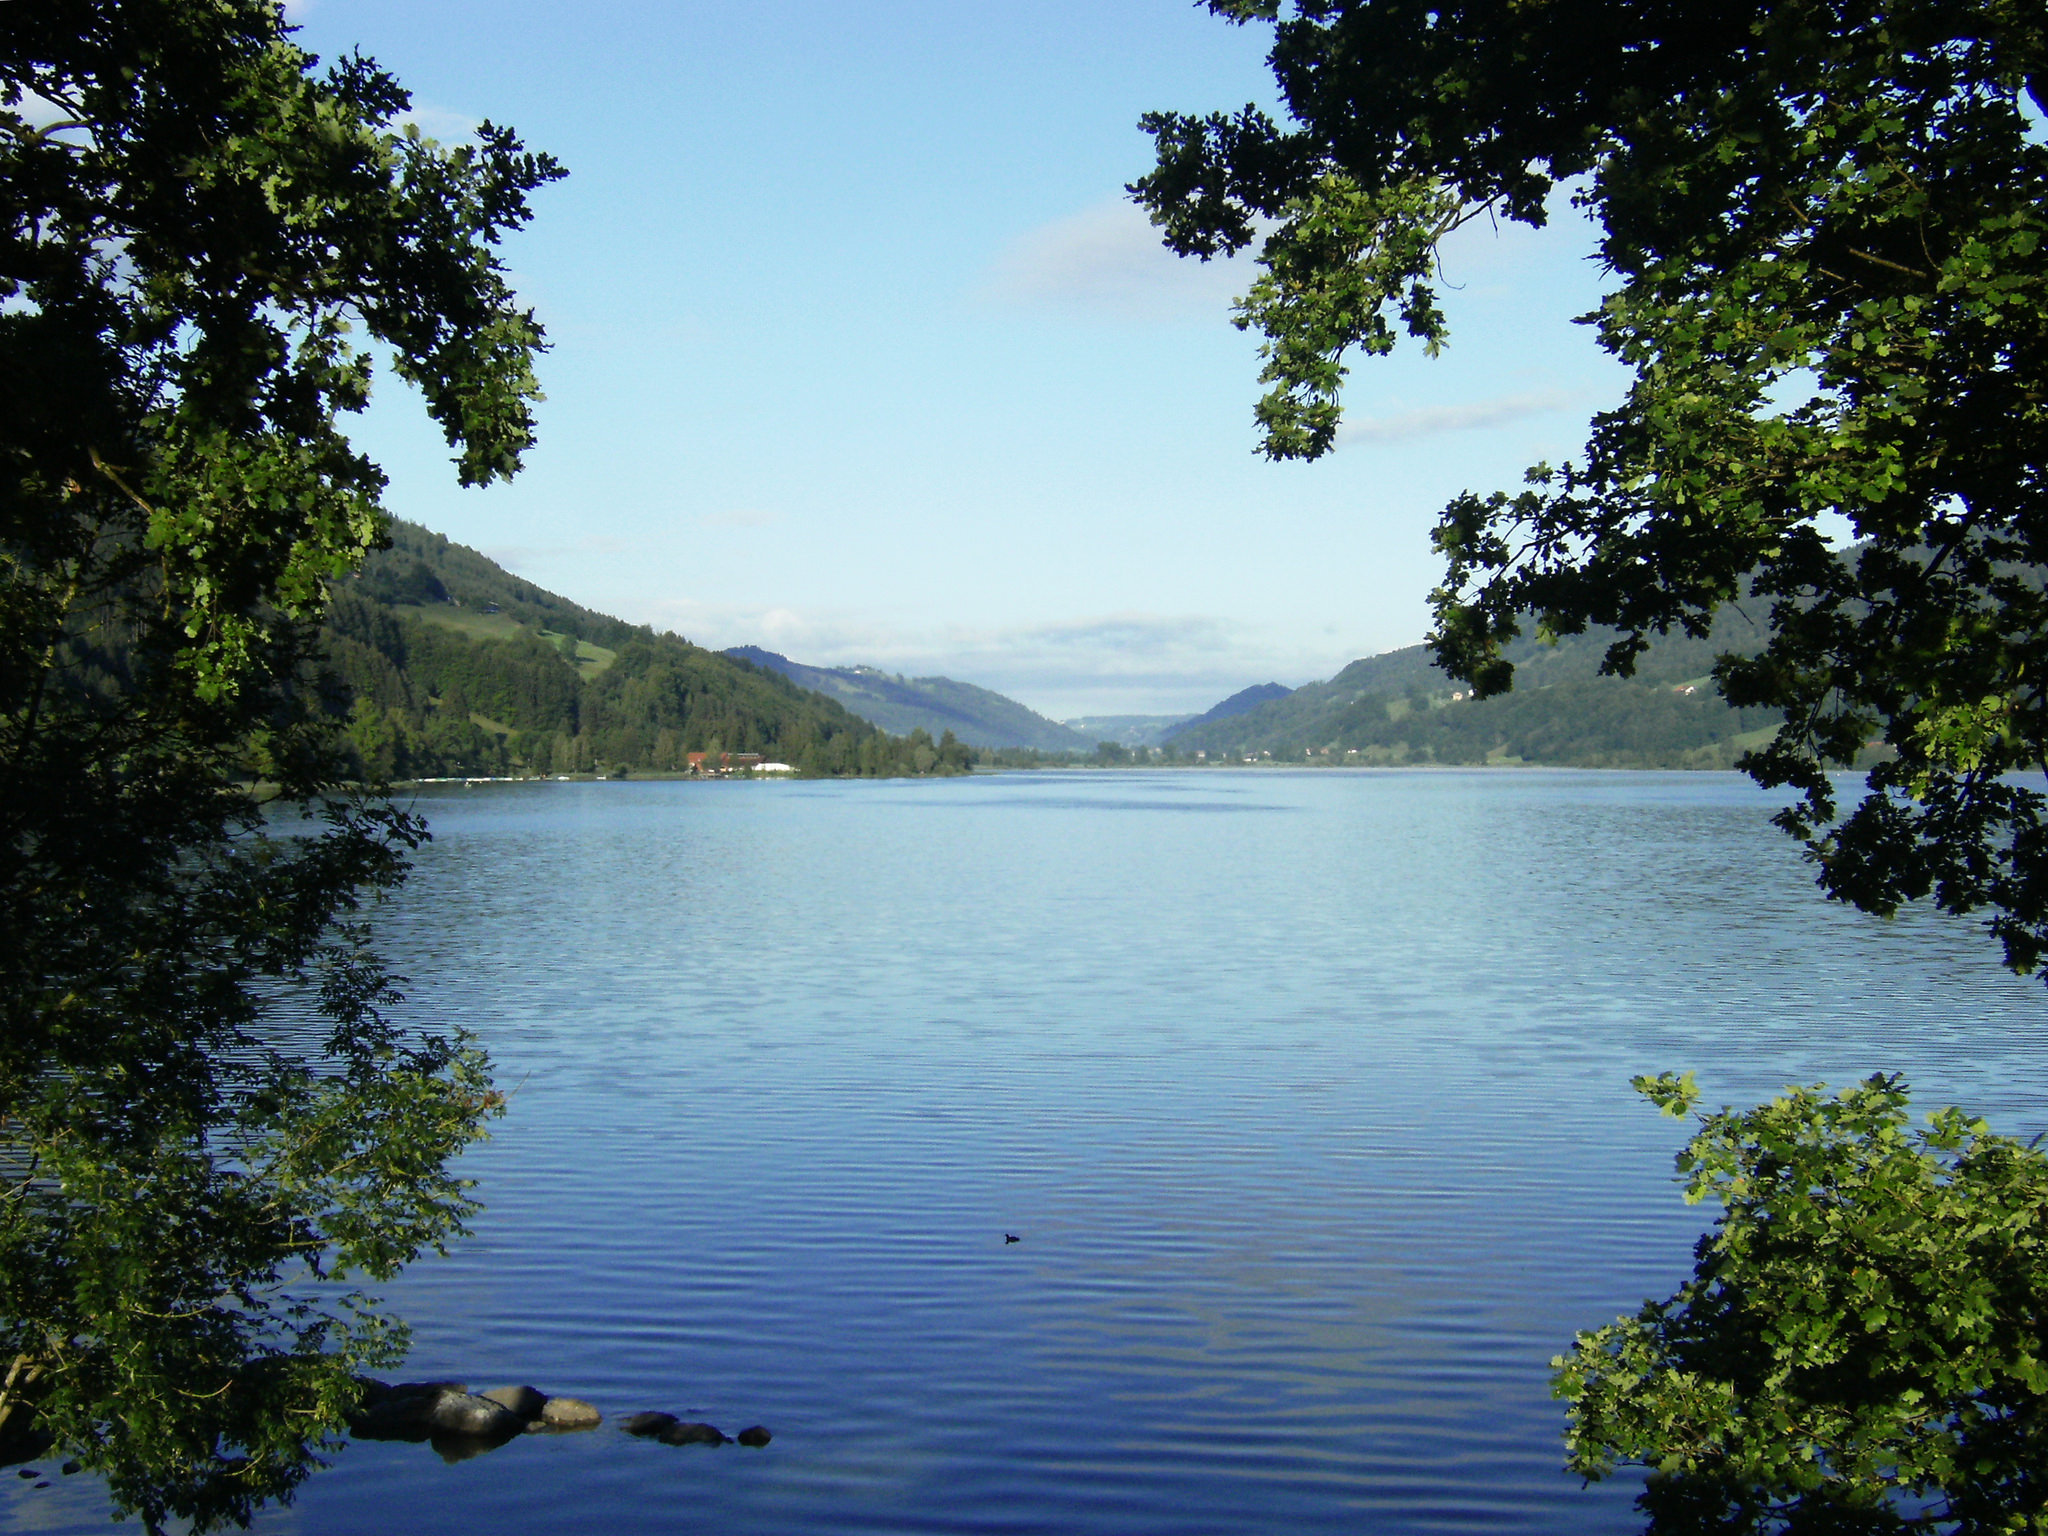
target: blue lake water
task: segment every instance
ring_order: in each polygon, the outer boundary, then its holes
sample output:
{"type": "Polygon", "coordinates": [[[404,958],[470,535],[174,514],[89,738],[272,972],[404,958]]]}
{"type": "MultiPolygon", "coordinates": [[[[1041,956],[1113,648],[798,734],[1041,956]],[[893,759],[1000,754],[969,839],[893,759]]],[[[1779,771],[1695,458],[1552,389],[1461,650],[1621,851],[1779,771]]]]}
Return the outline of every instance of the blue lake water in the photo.
{"type": "MultiPolygon", "coordinates": [[[[1632,1487],[1564,1476],[1547,1363],[1574,1334],[1676,1288],[1708,1213],[1679,1201],[1670,1162],[1684,1132],[1629,1091],[1630,1074],[1691,1066],[1713,1102],[1753,1102],[1786,1085],[1905,1070],[1923,1108],[1958,1101],[2018,1133],[2048,1128],[2048,1008],[2038,983],[2009,978],[1974,925],[1916,913],[1887,924],[1823,903],[1762,795],[1737,776],[1522,772],[1056,772],[925,783],[533,784],[423,792],[437,838],[383,929],[421,1020],[463,1023],[485,1040],[514,1099],[493,1140],[464,1159],[488,1208],[450,1259],[421,1261],[388,1294],[416,1331],[410,1375],[511,1383],[775,1432],[767,1450],[667,1448],[616,1431],[526,1439],[454,1466],[420,1445],[354,1444],[259,1531],[447,1528],[734,1532],[1633,1532],[1632,1487]]],[[[93,1488],[0,1492],[0,1529],[105,1530],[93,1488]]]]}

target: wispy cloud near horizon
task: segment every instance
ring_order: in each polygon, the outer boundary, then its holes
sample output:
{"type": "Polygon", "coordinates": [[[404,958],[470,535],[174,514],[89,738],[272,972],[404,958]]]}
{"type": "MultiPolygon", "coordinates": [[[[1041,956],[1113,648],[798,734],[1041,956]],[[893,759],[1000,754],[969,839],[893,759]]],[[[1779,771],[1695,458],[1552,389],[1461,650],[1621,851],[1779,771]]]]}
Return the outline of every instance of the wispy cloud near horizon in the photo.
{"type": "Polygon", "coordinates": [[[754,507],[736,507],[702,514],[696,519],[702,526],[729,528],[762,528],[775,525],[782,521],[782,514],[776,510],[754,507]]]}
{"type": "Polygon", "coordinates": [[[1332,674],[1351,658],[1330,653],[1302,654],[1231,621],[1208,615],[1163,615],[1128,611],[1027,625],[908,629],[845,612],[806,612],[786,607],[756,608],[678,601],[663,604],[658,622],[713,650],[754,643],[804,664],[831,667],[869,665],[910,676],[947,676],[1006,694],[1055,720],[1083,715],[1198,712],[1251,684],[1277,680],[1292,685],[1332,674]]]}
{"type": "Polygon", "coordinates": [[[1337,444],[1398,442],[1445,433],[1496,427],[1536,416],[1567,410],[1584,400],[1582,393],[1557,387],[1477,401],[1419,408],[1377,417],[1347,418],[1337,430],[1337,444]]]}
{"type": "Polygon", "coordinates": [[[1251,280],[1247,259],[1198,260],[1176,257],[1161,244],[1160,234],[1138,206],[1118,197],[1039,226],[1014,240],[994,261],[979,292],[984,299],[1013,306],[1049,308],[1126,320],[1161,322],[1226,317],[1231,302],[1251,280]]]}

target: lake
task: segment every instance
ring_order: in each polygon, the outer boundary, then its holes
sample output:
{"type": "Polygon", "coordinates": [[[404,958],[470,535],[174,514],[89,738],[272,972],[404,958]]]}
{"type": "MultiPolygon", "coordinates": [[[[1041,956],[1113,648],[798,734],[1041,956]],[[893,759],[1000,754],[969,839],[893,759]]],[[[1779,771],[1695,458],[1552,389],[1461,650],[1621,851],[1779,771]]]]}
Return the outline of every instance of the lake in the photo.
{"type": "MultiPolygon", "coordinates": [[[[1630,1074],[1693,1067],[1711,1104],[1903,1069],[1922,1109],[1959,1101],[2010,1133],[2048,1129],[2048,1042],[2041,985],[2007,976],[1976,926],[1916,912],[1889,924],[1824,903],[1761,793],[1737,776],[1636,773],[1259,771],[1016,773],[942,782],[558,783],[422,790],[436,838],[382,929],[420,1018],[475,1030],[513,1098],[491,1141],[463,1160],[488,1208],[450,1259],[420,1261],[387,1294],[416,1331],[407,1375],[535,1384],[622,1413],[650,1407],[775,1433],[766,1450],[661,1447],[616,1431],[529,1438],[452,1466],[424,1446],[356,1443],[259,1531],[321,1533],[472,1525],[501,1532],[1633,1532],[1631,1483],[1582,1487],[1564,1472],[1547,1362],[1584,1329],[1677,1288],[1710,1211],[1681,1203],[1670,1162],[1685,1132],[1630,1092],[1630,1074]]],[[[105,1503],[79,1478],[38,1493],[8,1478],[0,1529],[104,1531],[105,1503]]]]}

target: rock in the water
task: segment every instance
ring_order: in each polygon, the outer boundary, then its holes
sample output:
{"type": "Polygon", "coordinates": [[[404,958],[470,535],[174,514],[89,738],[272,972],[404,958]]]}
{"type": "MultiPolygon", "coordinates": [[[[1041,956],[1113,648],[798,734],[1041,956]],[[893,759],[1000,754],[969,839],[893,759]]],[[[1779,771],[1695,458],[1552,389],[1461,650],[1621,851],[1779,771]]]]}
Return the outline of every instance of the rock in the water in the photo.
{"type": "Polygon", "coordinates": [[[546,1395],[529,1385],[515,1385],[494,1388],[479,1394],[484,1399],[500,1404],[517,1415],[524,1423],[538,1418],[549,1400],[546,1395]]]}
{"type": "Polygon", "coordinates": [[[640,1437],[654,1437],[668,1427],[679,1423],[675,1415],[656,1411],[645,1411],[629,1415],[620,1421],[620,1425],[627,1433],[640,1437]]]}
{"type": "Polygon", "coordinates": [[[772,1436],[766,1426],[754,1425],[740,1431],[735,1438],[740,1445],[756,1448],[764,1447],[770,1443],[772,1436]]]}
{"type": "Polygon", "coordinates": [[[356,1413],[360,1416],[400,1400],[428,1402],[447,1392],[463,1393],[467,1391],[466,1383],[450,1381],[428,1381],[391,1384],[367,1377],[356,1377],[359,1395],[356,1413]]]}
{"type": "Polygon", "coordinates": [[[447,1393],[435,1399],[428,1427],[435,1433],[476,1437],[491,1437],[517,1431],[524,1423],[523,1417],[501,1403],[485,1397],[466,1393],[447,1393]]]}
{"type": "Polygon", "coordinates": [[[457,1383],[421,1383],[395,1388],[356,1416],[351,1430],[361,1438],[418,1440],[438,1434],[492,1439],[517,1433],[525,1420],[500,1402],[470,1394],[457,1383]]]}
{"type": "Polygon", "coordinates": [[[448,1380],[427,1381],[398,1383],[385,1388],[385,1395],[391,1397],[436,1397],[446,1394],[468,1394],[467,1382],[448,1380]]]}
{"type": "Polygon", "coordinates": [[[82,1470],[82,1464],[75,1459],[65,1461],[59,1470],[64,1475],[74,1475],[82,1470]]]}
{"type": "Polygon", "coordinates": [[[595,1406],[585,1401],[569,1397],[549,1397],[541,1408],[539,1422],[546,1427],[560,1429],[576,1429],[594,1427],[602,1422],[602,1415],[595,1406]]]}
{"type": "Polygon", "coordinates": [[[438,1398],[431,1396],[396,1397],[387,1395],[372,1405],[359,1410],[350,1420],[351,1432],[359,1438],[385,1440],[422,1440],[431,1432],[430,1414],[438,1398]]]}
{"type": "Polygon", "coordinates": [[[677,1446],[695,1444],[722,1445],[729,1442],[729,1438],[714,1426],[700,1422],[676,1422],[660,1430],[656,1437],[664,1444],[677,1446]]]}

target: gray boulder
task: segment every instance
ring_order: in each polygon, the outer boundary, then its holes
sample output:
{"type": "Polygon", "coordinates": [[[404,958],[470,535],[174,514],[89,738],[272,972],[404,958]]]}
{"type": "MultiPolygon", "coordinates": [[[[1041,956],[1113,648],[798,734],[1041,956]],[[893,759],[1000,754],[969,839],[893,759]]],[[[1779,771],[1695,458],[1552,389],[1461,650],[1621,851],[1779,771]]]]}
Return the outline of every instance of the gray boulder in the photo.
{"type": "Polygon", "coordinates": [[[496,1438],[517,1432],[525,1420],[502,1404],[467,1392],[460,1383],[417,1383],[391,1389],[359,1412],[352,1424],[352,1431],[361,1438],[417,1440],[433,1436],[496,1438]]]}
{"type": "Polygon", "coordinates": [[[448,1393],[466,1394],[468,1390],[467,1382],[448,1380],[431,1380],[433,1381],[403,1382],[383,1387],[384,1395],[391,1397],[434,1397],[448,1393]]]}
{"type": "Polygon", "coordinates": [[[400,1399],[429,1401],[445,1392],[467,1392],[466,1383],[447,1381],[410,1382],[393,1384],[367,1377],[356,1377],[359,1390],[357,1417],[400,1399]]]}
{"type": "Polygon", "coordinates": [[[548,1400],[546,1395],[529,1385],[514,1385],[494,1388],[480,1394],[485,1399],[499,1404],[516,1414],[524,1423],[540,1417],[548,1400]]]}
{"type": "Polygon", "coordinates": [[[387,1395],[358,1410],[350,1422],[352,1433],[361,1439],[422,1440],[431,1432],[430,1416],[437,1398],[432,1396],[395,1397],[387,1395]]]}
{"type": "Polygon", "coordinates": [[[431,1433],[480,1438],[493,1438],[517,1432],[525,1423],[524,1417],[503,1404],[487,1397],[465,1393],[446,1393],[435,1399],[429,1415],[429,1428],[431,1433]]]}

